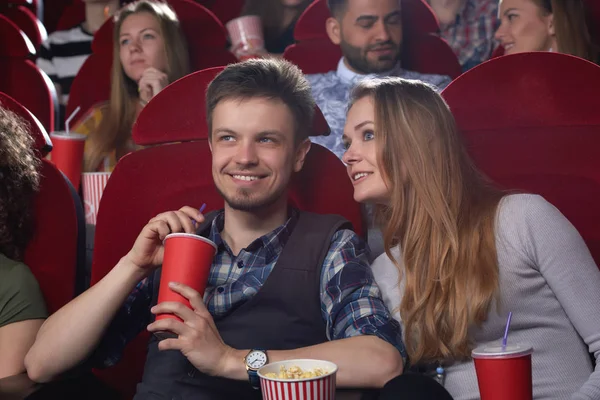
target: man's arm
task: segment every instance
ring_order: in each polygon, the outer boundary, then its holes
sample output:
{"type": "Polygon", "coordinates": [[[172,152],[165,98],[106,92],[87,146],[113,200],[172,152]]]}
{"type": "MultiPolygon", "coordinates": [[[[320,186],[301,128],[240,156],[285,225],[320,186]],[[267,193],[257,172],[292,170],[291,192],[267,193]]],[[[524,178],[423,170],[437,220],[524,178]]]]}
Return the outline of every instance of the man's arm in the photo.
{"type": "MultiPolygon", "coordinates": [[[[135,286],[162,263],[164,252],[163,240],[169,233],[182,232],[191,233],[195,231],[192,221],[203,222],[205,218],[193,207],[184,207],[178,211],[162,213],[149,221],[140,234],[130,252],[99,282],[51,316],[43,325],[38,334],[35,344],[27,355],[25,361],[29,376],[33,381],[46,382],[69,370],[88,358],[98,345],[113,319],[135,286]]],[[[130,319],[137,317],[132,315],[130,319]]]]}
{"type": "Polygon", "coordinates": [[[25,364],[30,378],[37,382],[46,382],[71,369],[86,359],[98,345],[102,337],[115,315],[137,283],[144,278],[144,273],[124,257],[102,280],[52,315],[44,323],[39,331],[35,342],[25,359],[25,364]]]}
{"type": "MultiPolygon", "coordinates": [[[[402,373],[405,353],[399,325],[391,316],[381,299],[367,260],[368,254],[364,242],[351,231],[339,231],[333,238],[329,253],[324,263],[321,281],[322,306],[329,342],[299,349],[280,351],[266,349],[270,362],[302,358],[315,358],[333,362],[338,365],[337,382],[340,387],[379,388],[387,382],[402,373]]],[[[184,322],[168,319],[153,322],[148,328],[151,332],[168,330],[178,335],[178,339],[165,339],[158,344],[159,350],[179,350],[196,368],[205,373],[240,380],[248,380],[248,375],[242,359],[250,349],[233,349],[222,341],[212,317],[204,305],[202,297],[194,290],[182,284],[175,284],[170,288],[190,300],[193,310],[178,303],[166,302],[153,307],[152,313],[172,313],[178,315],[184,322]]]]}

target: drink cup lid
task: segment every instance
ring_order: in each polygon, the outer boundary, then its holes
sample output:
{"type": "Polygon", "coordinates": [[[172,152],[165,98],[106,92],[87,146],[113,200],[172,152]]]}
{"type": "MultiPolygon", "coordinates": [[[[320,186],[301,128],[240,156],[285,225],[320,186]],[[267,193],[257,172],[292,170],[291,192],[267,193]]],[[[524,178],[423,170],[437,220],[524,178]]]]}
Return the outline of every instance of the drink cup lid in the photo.
{"type": "Polygon", "coordinates": [[[526,344],[510,344],[504,347],[500,344],[491,344],[477,347],[472,352],[472,357],[480,359],[507,358],[515,358],[531,354],[533,351],[533,346],[526,344]]]}
{"type": "Polygon", "coordinates": [[[51,137],[58,137],[68,139],[86,140],[87,136],[79,133],[70,132],[68,133],[64,131],[55,131],[50,134],[51,137]]]}
{"type": "Polygon", "coordinates": [[[216,244],[212,241],[202,236],[194,234],[186,233],[172,233],[168,235],[165,238],[163,243],[172,238],[189,238],[205,242],[206,243],[211,245],[214,249],[216,255],[217,249],[218,251],[216,244]]]}

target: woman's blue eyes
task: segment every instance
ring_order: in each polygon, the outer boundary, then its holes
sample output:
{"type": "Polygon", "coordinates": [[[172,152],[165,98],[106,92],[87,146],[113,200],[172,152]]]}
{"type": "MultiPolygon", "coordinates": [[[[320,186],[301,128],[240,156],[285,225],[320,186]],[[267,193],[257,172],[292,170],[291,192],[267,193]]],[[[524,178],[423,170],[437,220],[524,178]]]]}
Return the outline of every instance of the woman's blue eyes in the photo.
{"type": "MultiPolygon", "coordinates": [[[[154,39],[155,37],[155,35],[148,33],[147,33],[142,36],[142,39],[154,39]]],[[[121,47],[130,43],[131,39],[127,38],[128,39],[123,39],[120,41],[121,47]]]]}
{"type": "Polygon", "coordinates": [[[374,137],[374,132],[370,131],[365,131],[363,135],[363,139],[366,141],[368,141],[373,140],[375,136],[374,137]]]}

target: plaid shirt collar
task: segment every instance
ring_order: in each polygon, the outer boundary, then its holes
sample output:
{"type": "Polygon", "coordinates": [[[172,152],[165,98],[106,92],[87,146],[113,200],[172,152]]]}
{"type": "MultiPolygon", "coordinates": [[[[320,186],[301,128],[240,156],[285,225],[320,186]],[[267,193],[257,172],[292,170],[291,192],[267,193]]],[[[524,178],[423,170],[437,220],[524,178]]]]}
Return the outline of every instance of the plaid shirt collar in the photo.
{"type": "MultiPolygon", "coordinates": [[[[262,249],[265,253],[265,263],[269,264],[282,252],[294,228],[299,217],[299,210],[290,207],[288,212],[289,218],[285,223],[274,230],[253,241],[245,250],[248,252],[256,252],[262,249]]],[[[227,251],[233,259],[235,256],[229,246],[222,238],[221,233],[224,228],[224,223],[225,217],[224,210],[221,210],[213,220],[208,238],[214,242],[217,246],[218,252],[227,251]]]]}

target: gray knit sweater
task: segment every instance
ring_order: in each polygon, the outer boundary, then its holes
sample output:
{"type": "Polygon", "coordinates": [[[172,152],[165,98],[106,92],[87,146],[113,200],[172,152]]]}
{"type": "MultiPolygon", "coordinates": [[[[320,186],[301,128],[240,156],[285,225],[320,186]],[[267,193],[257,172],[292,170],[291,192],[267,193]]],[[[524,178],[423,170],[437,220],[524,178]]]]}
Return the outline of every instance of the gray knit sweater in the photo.
{"type": "MultiPolygon", "coordinates": [[[[501,341],[508,312],[513,312],[509,342],[521,342],[533,345],[533,385],[534,399],[573,399],[600,400],[600,273],[578,232],[559,211],[540,196],[532,195],[509,195],[501,201],[498,214],[496,237],[500,276],[500,307],[492,306],[487,321],[479,328],[471,328],[470,333],[476,345],[501,341]],[[596,360],[596,367],[594,372],[589,353],[593,354],[596,360]]],[[[479,399],[479,394],[473,362],[453,363],[447,369],[446,388],[456,400],[479,399]]],[[[388,257],[384,254],[374,261],[372,268],[375,278],[382,291],[384,301],[390,310],[398,309],[404,285],[398,282],[398,272],[388,257]]],[[[393,252],[394,256],[400,255],[397,247],[393,252]]],[[[394,317],[401,322],[397,311],[394,317]]]]}

